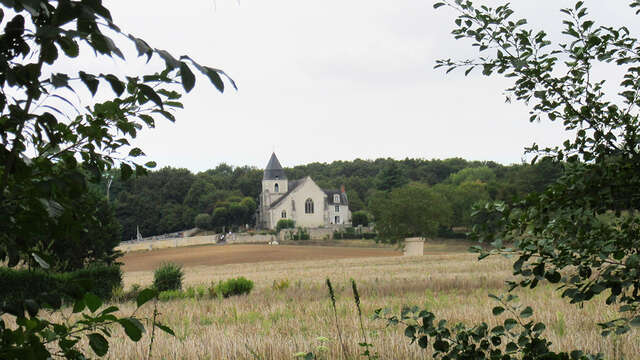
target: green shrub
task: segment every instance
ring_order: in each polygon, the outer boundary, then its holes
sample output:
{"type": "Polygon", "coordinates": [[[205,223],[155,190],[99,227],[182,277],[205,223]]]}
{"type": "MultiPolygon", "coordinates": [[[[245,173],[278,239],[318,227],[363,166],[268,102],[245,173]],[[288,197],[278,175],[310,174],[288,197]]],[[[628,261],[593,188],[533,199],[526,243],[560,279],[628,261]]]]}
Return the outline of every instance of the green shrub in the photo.
{"type": "Polygon", "coordinates": [[[352,214],[352,224],[355,228],[356,227],[360,225],[364,226],[368,226],[369,222],[369,218],[367,212],[363,211],[357,211],[352,214]]]}
{"type": "Polygon", "coordinates": [[[276,227],[276,231],[278,232],[283,229],[294,228],[295,226],[295,224],[293,220],[291,219],[280,219],[277,223],[276,227]]]}
{"type": "Polygon", "coordinates": [[[154,274],[154,286],[157,290],[161,292],[169,290],[182,290],[182,282],[184,275],[182,268],[182,266],[174,263],[169,262],[161,264],[155,271],[154,274]]]}
{"type": "Polygon", "coordinates": [[[11,289],[11,291],[0,291],[0,303],[19,304],[28,299],[43,299],[43,294],[58,295],[64,300],[69,300],[85,292],[89,291],[103,300],[111,299],[113,289],[122,286],[122,273],[118,265],[95,265],[88,268],[65,273],[57,273],[49,272],[39,269],[30,271],[25,269],[18,270],[0,267],[0,289],[11,289]]]}
{"type": "Polygon", "coordinates": [[[252,281],[242,277],[237,278],[229,279],[225,281],[221,281],[217,284],[212,286],[209,290],[211,296],[227,297],[232,296],[246,294],[250,293],[254,285],[252,281]]]}
{"type": "Polygon", "coordinates": [[[208,230],[212,229],[212,218],[209,214],[203,213],[197,215],[194,219],[194,223],[197,228],[204,230],[208,230]]]}

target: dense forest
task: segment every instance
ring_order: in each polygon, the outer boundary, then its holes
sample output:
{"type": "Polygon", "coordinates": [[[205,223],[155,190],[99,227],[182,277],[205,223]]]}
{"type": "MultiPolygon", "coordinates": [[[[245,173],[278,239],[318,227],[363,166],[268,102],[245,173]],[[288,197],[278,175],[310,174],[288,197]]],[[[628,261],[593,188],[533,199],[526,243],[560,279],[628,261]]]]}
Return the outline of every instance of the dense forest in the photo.
{"type": "MultiPolygon", "coordinates": [[[[473,202],[481,200],[509,200],[543,188],[561,174],[563,166],[549,162],[542,162],[534,165],[520,164],[506,166],[494,162],[470,161],[459,158],[440,160],[408,159],[398,160],[381,158],[374,160],[335,161],[331,163],[313,163],[285,169],[288,179],[297,179],[310,175],[320,187],[337,189],[344,184],[350,201],[350,207],[353,212],[364,211],[370,215],[374,212],[372,201],[380,192],[387,192],[413,182],[429,185],[444,195],[453,208],[454,225],[465,225],[468,220],[469,210],[473,202]]],[[[194,227],[196,217],[200,214],[207,214],[215,226],[239,227],[254,224],[258,198],[261,189],[262,169],[247,166],[237,167],[221,164],[215,168],[195,174],[186,169],[164,168],[122,182],[115,171],[106,177],[95,190],[107,196],[107,183],[111,181],[108,196],[122,229],[122,240],[135,238],[137,226],[145,237],[184,230],[194,227]]]]}

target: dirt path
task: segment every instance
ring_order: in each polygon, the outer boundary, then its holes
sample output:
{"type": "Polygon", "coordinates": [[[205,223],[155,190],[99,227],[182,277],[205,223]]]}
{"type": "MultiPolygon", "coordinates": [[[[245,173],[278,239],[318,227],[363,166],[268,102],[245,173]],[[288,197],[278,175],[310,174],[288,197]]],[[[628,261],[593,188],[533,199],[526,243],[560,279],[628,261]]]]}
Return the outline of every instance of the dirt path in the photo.
{"type": "Polygon", "coordinates": [[[123,272],[153,270],[163,262],[169,261],[181,264],[185,267],[204,265],[218,265],[242,263],[252,263],[274,261],[318,260],[348,258],[396,256],[403,254],[399,251],[384,249],[317,246],[261,245],[222,245],[200,246],[143,251],[128,253],[119,260],[124,263],[123,272]]]}

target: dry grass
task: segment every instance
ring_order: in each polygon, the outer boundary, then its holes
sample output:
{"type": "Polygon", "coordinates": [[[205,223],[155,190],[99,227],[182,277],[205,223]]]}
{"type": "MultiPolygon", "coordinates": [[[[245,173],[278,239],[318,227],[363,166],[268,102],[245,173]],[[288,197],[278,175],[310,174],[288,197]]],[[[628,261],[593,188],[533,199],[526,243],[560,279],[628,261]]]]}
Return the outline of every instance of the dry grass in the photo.
{"type": "MultiPolygon", "coordinates": [[[[275,262],[186,268],[185,285],[208,284],[213,281],[242,275],[254,281],[256,286],[250,295],[225,299],[181,300],[158,303],[162,321],[171,326],[177,334],[176,338],[163,334],[157,336],[153,350],[155,359],[292,359],[295,352],[314,349],[318,335],[330,338],[328,359],[343,359],[324,282],[327,277],[331,278],[337,293],[339,322],[350,358],[356,358],[360,337],[358,321],[349,283],[350,278],[357,280],[364,314],[368,316],[378,307],[390,307],[397,311],[404,305],[414,304],[428,308],[439,317],[454,322],[476,323],[488,319],[491,326],[499,320],[491,315],[492,302],[486,294],[502,292],[503,281],[510,276],[510,262],[501,258],[491,258],[478,262],[474,255],[456,251],[447,252],[444,244],[425,249],[430,254],[421,258],[388,257],[291,262],[275,262]],[[288,289],[277,291],[272,288],[272,282],[287,279],[292,283],[288,289]]],[[[535,309],[534,319],[548,324],[547,334],[557,350],[580,348],[595,352],[603,352],[607,358],[637,359],[640,348],[637,330],[623,336],[604,338],[600,336],[596,323],[615,316],[614,311],[598,299],[581,308],[568,304],[550,286],[542,286],[532,292],[521,292],[522,301],[535,309]]],[[[403,328],[386,328],[383,322],[364,319],[369,339],[383,359],[422,359],[428,356],[415,345],[410,345],[402,333],[403,328]]],[[[110,359],[137,359],[146,357],[148,336],[136,344],[126,340],[122,334],[111,343],[110,359]]],[[[152,273],[148,272],[125,272],[126,287],[135,283],[147,285],[152,282],[152,273]]],[[[134,304],[120,304],[125,313],[133,312],[134,304]]],[[[153,306],[146,306],[141,314],[149,316],[153,306]]]]}

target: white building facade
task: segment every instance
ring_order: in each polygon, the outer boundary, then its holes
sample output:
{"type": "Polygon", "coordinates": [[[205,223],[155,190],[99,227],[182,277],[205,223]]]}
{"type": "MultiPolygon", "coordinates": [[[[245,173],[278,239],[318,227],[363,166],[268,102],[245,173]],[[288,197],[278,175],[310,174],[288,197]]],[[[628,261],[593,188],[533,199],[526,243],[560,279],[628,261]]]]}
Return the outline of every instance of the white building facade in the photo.
{"type": "Polygon", "coordinates": [[[265,168],[262,183],[262,191],[260,197],[257,218],[257,227],[265,229],[275,229],[278,221],[282,219],[292,219],[297,227],[313,228],[317,227],[347,225],[351,224],[351,213],[348,206],[348,199],[343,187],[339,190],[323,190],[309,177],[297,180],[288,180],[282,167],[274,152],[265,168]]]}

